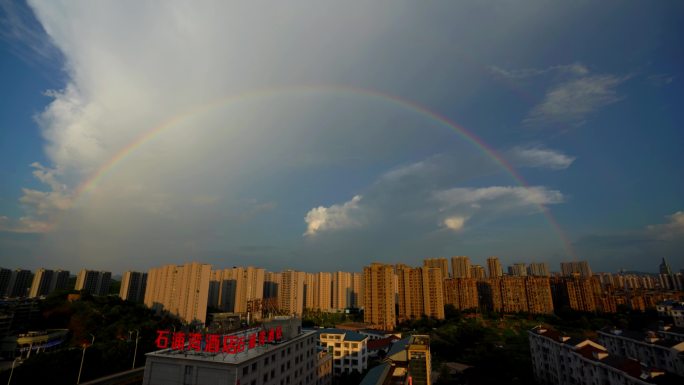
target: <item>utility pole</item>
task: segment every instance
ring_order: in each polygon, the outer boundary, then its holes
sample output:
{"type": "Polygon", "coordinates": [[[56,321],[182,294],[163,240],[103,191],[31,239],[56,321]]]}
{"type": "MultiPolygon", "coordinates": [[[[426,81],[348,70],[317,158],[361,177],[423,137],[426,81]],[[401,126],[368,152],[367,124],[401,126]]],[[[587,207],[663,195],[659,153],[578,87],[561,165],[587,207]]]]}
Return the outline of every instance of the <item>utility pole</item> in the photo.
{"type": "Polygon", "coordinates": [[[17,361],[21,360],[21,357],[16,357],[12,363],[12,365],[10,375],[8,379],[8,380],[7,384],[10,385],[13,373],[14,368],[17,361]]]}
{"type": "MultiPolygon", "coordinates": [[[[132,369],[135,369],[135,366],[137,354],[137,350],[139,338],[139,330],[137,329],[135,329],[136,335],[135,345],[134,354],[133,360],[132,369]]],[[[129,331],[129,335],[132,334],[132,331],[129,331]]]]}
{"type": "MultiPolygon", "coordinates": [[[[83,344],[83,348],[82,359],[80,365],[78,376],[76,384],[80,384],[81,373],[82,371],[84,360],[85,352],[88,346],[87,343],[85,343],[83,344]]],[[[89,335],[92,337],[90,346],[94,344],[95,336],[92,334],[89,335]]]]}

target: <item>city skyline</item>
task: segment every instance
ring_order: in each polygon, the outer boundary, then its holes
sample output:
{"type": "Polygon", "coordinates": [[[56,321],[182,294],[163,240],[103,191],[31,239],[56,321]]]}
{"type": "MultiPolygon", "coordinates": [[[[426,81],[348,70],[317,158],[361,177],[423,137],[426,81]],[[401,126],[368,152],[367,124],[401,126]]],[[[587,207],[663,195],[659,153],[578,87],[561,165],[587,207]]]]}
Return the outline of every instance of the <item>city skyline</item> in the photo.
{"type": "Polygon", "coordinates": [[[419,265],[426,258],[465,256],[488,271],[487,257],[498,256],[501,270],[516,263],[546,263],[555,272],[561,262],[588,261],[594,272],[614,272],[623,269],[656,273],[663,256],[676,272],[684,267],[684,200],[682,112],[684,55],[681,41],[684,7],[680,2],[622,4],[585,2],[569,4],[462,2],[456,4],[362,3],[360,7],[304,1],[270,6],[221,2],[211,7],[171,2],[156,4],[21,1],[0,3],[0,56],[3,103],[0,110],[0,260],[5,268],[123,271],[146,271],[155,266],[196,261],[218,267],[257,266],[270,271],[360,271],[371,262],[419,265]],[[627,39],[638,24],[639,38],[627,39]]]}

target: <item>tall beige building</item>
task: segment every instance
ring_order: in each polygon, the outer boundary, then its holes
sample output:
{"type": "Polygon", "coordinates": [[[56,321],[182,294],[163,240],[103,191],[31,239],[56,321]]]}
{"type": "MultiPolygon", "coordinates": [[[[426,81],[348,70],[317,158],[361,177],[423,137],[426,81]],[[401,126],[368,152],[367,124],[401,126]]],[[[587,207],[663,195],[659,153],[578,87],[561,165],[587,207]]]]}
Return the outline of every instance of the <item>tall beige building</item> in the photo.
{"type": "Polygon", "coordinates": [[[364,267],[364,322],[368,323],[375,327],[381,328],[387,330],[393,330],[396,325],[394,293],[394,273],[392,265],[377,263],[372,263],[371,265],[364,267]]]}
{"type": "Polygon", "coordinates": [[[462,310],[478,308],[478,301],[477,280],[474,278],[452,278],[444,281],[445,304],[451,304],[457,309],[462,310]]]}
{"type": "Polygon", "coordinates": [[[485,269],[483,266],[479,265],[472,265],[470,269],[471,273],[471,278],[473,278],[477,280],[483,280],[486,278],[486,274],[485,269]]]}
{"type": "Polygon", "coordinates": [[[324,311],[328,311],[332,309],[332,274],[328,272],[320,272],[316,274],[314,297],[314,308],[318,310],[324,311]]]}
{"type": "Polygon", "coordinates": [[[316,274],[312,273],[305,273],[304,296],[304,309],[315,309],[315,292],[317,284],[316,281],[316,274]]]}
{"type": "Polygon", "coordinates": [[[424,315],[440,319],[444,319],[444,297],[442,273],[440,268],[425,267],[417,268],[413,268],[403,265],[398,265],[397,270],[399,293],[399,313],[398,317],[399,321],[419,318],[424,315]]]}
{"type": "Polygon", "coordinates": [[[528,276],[525,280],[525,286],[528,305],[528,312],[535,314],[552,314],[554,310],[553,302],[550,284],[550,279],[546,277],[528,276]]]}
{"type": "Polygon", "coordinates": [[[157,268],[153,268],[148,271],[147,287],[144,301],[145,305],[158,311],[165,310],[178,317],[185,322],[205,322],[208,301],[209,285],[211,274],[211,265],[194,262],[181,265],[168,265],[157,268]]]}
{"type": "Polygon", "coordinates": [[[111,281],[111,272],[101,271],[95,271],[82,269],[77,276],[75,286],[75,290],[84,291],[93,295],[104,296],[108,295],[111,281]]]}
{"type": "Polygon", "coordinates": [[[469,257],[465,256],[456,256],[451,258],[452,268],[452,278],[471,278],[471,263],[469,257]]]}
{"type": "Polygon", "coordinates": [[[306,272],[287,270],[281,273],[281,284],[279,289],[278,298],[279,306],[282,313],[289,315],[302,315],[304,310],[306,272]]]}
{"type": "Polygon", "coordinates": [[[364,307],[363,300],[364,296],[363,295],[363,273],[352,273],[352,305],[351,307],[359,309],[364,307]]]}
{"type": "Polygon", "coordinates": [[[487,260],[488,271],[489,273],[489,278],[492,278],[499,277],[503,276],[503,272],[502,267],[498,258],[499,257],[489,257],[487,260]]]}
{"type": "Polygon", "coordinates": [[[449,264],[447,258],[428,258],[423,261],[423,267],[431,267],[440,269],[444,278],[448,278],[450,276],[449,271],[449,264]]]}
{"type": "Polygon", "coordinates": [[[250,313],[250,318],[255,319],[261,319],[261,304],[264,293],[265,269],[250,266],[248,267],[234,267],[229,269],[215,270],[211,272],[211,280],[209,292],[209,304],[224,311],[245,314],[250,313]]]}
{"type": "Polygon", "coordinates": [[[338,271],[338,272],[333,273],[333,281],[332,283],[333,287],[332,298],[333,308],[337,310],[343,310],[351,306],[352,292],[352,277],[351,273],[338,271]]]}

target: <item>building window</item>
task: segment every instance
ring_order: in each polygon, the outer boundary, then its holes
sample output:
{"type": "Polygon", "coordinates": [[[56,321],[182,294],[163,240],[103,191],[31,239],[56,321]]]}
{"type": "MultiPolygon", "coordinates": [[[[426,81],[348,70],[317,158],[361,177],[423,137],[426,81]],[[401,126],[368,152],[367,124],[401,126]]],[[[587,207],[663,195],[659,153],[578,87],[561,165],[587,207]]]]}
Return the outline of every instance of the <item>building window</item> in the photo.
{"type": "Polygon", "coordinates": [[[246,366],[244,367],[243,368],[243,376],[248,374],[249,372],[249,368],[250,367],[246,366]]]}

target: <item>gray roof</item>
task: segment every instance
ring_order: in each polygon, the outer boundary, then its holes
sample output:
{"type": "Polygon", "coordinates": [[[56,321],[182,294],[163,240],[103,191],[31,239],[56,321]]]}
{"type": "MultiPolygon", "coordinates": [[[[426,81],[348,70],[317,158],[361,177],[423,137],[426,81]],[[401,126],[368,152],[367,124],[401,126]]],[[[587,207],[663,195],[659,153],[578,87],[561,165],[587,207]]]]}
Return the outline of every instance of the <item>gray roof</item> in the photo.
{"type": "Polygon", "coordinates": [[[379,385],[383,383],[389,374],[391,370],[391,365],[387,363],[384,363],[369,370],[369,371],[363,379],[358,385],[379,385]]]}
{"type": "Polygon", "coordinates": [[[318,334],[345,334],[344,341],[362,341],[368,338],[368,337],[357,332],[348,330],[333,328],[328,328],[324,329],[318,329],[318,334]]]}
{"type": "Polygon", "coordinates": [[[406,350],[407,347],[410,339],[410,336],[403,339],[399,340],[394,343],[390,349],[387,354],[387,357],[390,357],[396,354],[406,350]]]}

